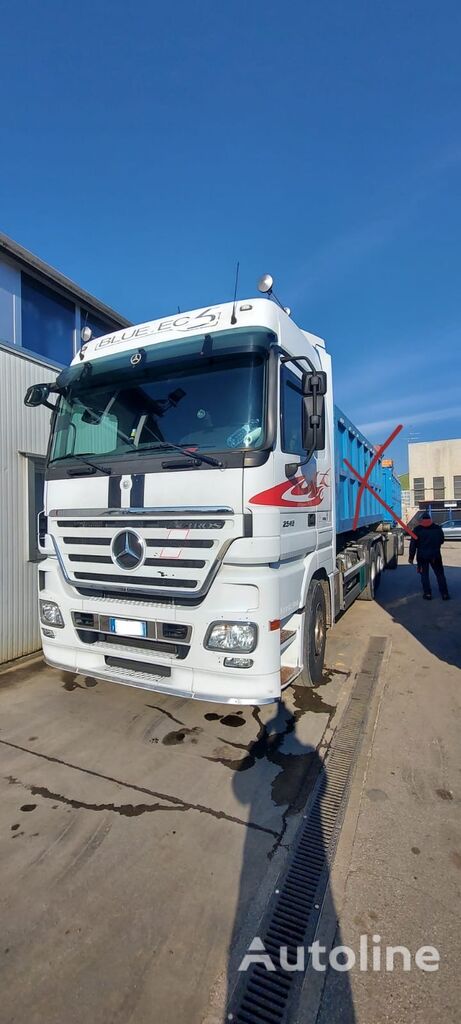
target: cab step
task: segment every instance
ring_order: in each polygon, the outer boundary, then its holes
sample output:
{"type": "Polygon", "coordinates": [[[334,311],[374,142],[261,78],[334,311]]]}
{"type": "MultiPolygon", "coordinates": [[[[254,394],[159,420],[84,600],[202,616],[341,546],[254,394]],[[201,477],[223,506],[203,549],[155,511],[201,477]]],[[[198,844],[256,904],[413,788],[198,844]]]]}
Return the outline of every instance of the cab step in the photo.
{"type": "Polygon", "coordinates": [[[280,677],[281,681],[281,688],[283,689],[290,685],[299,675],[301,671],[300,667],[288,666],[289,665],[281,667],[280,677]]]}
{"type": "Polygon", "coordinates": [[[280,649],[281,653],[293,642],[296,636],[296,630],[289,630],[283,627],[280,634],[280,649]]]}

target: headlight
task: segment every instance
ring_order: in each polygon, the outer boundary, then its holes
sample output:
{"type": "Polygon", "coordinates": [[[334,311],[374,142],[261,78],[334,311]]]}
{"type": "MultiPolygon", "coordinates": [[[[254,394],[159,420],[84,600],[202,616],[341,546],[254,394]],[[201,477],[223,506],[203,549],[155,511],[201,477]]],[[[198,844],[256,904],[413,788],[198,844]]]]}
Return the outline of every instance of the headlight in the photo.
{"type": "Polygon", "coordinates": [[[62,615],[58,605],[53,601],[40,600],[40,616],[41,622],[47,625],[52,625],[60,628],[64,627],[64,623],[62,615]]]}
{"type": "Polygon", "coordinates": [[[212,650],[222,650],[228,652],[250,652],[254,651],[257,641],[257,628],[256,624],[249,622],[219,622],[211,625],[205,639],[205,648],[212,650]]]}

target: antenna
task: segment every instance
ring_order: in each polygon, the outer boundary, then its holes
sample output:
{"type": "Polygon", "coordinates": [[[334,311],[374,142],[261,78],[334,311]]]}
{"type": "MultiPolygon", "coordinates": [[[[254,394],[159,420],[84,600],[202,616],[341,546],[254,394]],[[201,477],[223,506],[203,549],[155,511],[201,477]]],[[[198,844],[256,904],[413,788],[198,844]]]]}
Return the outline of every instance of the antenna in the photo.
{"type": "Polygon", "coordinates": [[[269,274],[264,274],[259,280],[257,286],[259,291],[268,295],[268,297],[272,297],[281,309],[290,316],[291,311],[289,307],[284,306],[273,291],[273,277],[269,274]]]}
{"type": "Polygon", "coordinates": [[[231,318],[231,324],[237,324],[237,319],[235,313],[237,292],[239,272],[239,261],[237,261],[236,267],[235,282],[234,289],[233,306],[231,318]]]}

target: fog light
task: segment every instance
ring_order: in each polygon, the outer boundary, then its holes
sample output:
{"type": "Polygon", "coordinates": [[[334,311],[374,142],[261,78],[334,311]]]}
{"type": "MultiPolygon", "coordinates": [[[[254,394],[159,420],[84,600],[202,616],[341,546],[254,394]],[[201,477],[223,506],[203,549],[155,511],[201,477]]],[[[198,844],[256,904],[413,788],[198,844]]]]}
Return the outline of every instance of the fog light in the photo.
{"type": "Polygon", "coordinates": [[[241,668],[250,668],[253,664],[253,659],[249,658],[239,657],[225,657],[224,660],[224,667],[241,668]]]}
{"type": "Polygon", "coordinates": [[[205,640],[205,647],[211,650],[220,650],[232,652],[246,652],[251,653],[255,649],[257,641],[257,628],[256,624],[249,622],[219,622],[211,625],[207,633],[205,640]]]}
{"type": "Polygon", "coordinates": [[[54,631],[48,628],[42,627],[42,635],[48,638],[55,638],[55,634],[54,631]]]}
{"type": "Polygon", "coordinates": [[[58,605],[53,601],[40,600],[40,618],[42,623],[60,628],[64,627],[64,623],[62,615],[58,605]]]}

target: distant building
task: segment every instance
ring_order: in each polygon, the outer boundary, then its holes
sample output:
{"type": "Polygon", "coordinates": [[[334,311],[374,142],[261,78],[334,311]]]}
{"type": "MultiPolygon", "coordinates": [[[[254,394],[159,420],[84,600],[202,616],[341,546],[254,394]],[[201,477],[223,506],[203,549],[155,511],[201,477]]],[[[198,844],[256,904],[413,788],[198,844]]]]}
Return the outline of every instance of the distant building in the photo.
{"type": "Polygon", "coordinates": [[[426,442],[410,443],[408,447],[409,457],[409,474],[411,505],[418,509],[430,507],[435,519],[440,522],[448,517],[461,518],[461,438],[426,442]]]}
{"type": "Polygon", "coordinates": [[[127,326],[130,322],[0,232],[0,463],[1,467],[0,514],[0,663],[39,649],[40,645],[37,605],[36,571],[39,558],[36,536],[37,516],[43,506],[43,487],[50,414],[45,408],[31,409],[24,407],[23,398],[29,384],[53,381],[60,367],[69,363],[80,346],[80,330],[88,325],[96,336],[127,326]]]}
{"type": "Polygon", "coordinates": [[[402,518],[405,523],[410,519],[413,512],[413,508],[411,498],[411,493],[409,489],[401,489],[402,513],[402,518]]]}

